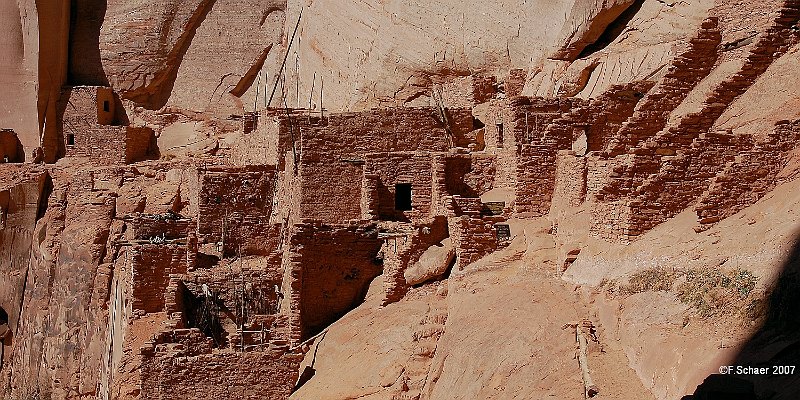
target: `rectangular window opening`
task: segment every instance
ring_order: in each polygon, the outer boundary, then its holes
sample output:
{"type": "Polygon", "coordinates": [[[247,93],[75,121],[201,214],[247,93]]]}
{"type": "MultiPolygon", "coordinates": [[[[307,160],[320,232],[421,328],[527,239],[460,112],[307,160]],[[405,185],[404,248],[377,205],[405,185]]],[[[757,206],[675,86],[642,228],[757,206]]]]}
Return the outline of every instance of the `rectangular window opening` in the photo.
{"type": "Polygon", "coordinates": [[[67,134],[66,141],[68,146],[74,146],[75,142],[75,139],[74,134],[67,134]]]}
{"type": "Polygon", "coordinates": [[[412,185],[408,183],[401,183],[395,185],[395,209],[398,211],[408,211],[412,210],[412,185]]]}
{"type": "Polygon", "coordinates": [[[504,137],[503,123],[497,123],[496,125],[498,137],[498,147],[503,147],[504,137]]]}
{"type": "Polygon", "coordinates": [[[103,111],[105,112],[109,112],[110,110],[110,106],[109,101],[105,100],[104,102],[103,100],[103,111]]]}

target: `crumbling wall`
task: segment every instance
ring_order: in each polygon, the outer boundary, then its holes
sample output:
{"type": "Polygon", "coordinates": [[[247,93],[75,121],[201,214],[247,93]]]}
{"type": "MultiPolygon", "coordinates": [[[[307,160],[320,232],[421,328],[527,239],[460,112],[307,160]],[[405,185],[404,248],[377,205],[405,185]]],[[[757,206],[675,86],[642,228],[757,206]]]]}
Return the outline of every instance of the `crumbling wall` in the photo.
{"type": "MultiPolygon", "coordinates": [[[[559,150],[571,149],[582,155],[592,151],[605,151],[615,134],[622,128],[624,122],[628,120],[634,113],[639,102],[653,86],[656,82],[648,81],[636,81],[628,84],[611,86],[606,92],[588,101],[573,101],[568,111],[562,112],[557,118],[549,120],[549,125],[544,129],[540,139],[542,143],[551,143],[559,150]]],[[[534,113],[534,119],[542,118],[534,113]]]]}
{"type": "Polygon", "coordinates": [[[164,311],[165,307],[164,295],[168,284],[170,274],[184,274],[187,270],[187,257],[188,251],[186,245],[168,244],[144,244],[134,246],[130,254],[131,269],[133,274],[132,283],[132,299],[134,312],[152,313],[164,311]]]}
{"type": "Polygon", "coordinates": [[[458,195],[464,197],[477,197],[490,190],[494,187],[494,179],[496,171],[496,156],[483,154],[463,154],[461,155],[446,155],[437,159],[444,163],[445,192],[451,195],[458,195]]]}
{"type": "Polygon", "coordinates": [[[645,139],[654,135],[666,126],[670,113],[687,97],[690,92],[711,70],[717,58],[717,47],[721,40],[717,17],[704,20],[695,37],[689,40],[668,67],[665,74],[651,91],[637,104],[635,112],[615,135],[609,146],[612,154],[621,154],[645,139]]]}
{"type": "Polygon", "coordinates": [[[497,250],[500,246],[498,239],[495,225],[506,220],[501,216],[490,216],[482,215],[483,205],[479,198],[465,198],[456,195],[447,197],[448,219],[448,230],[455,249],[457,258],[456,267],[461,270],[469,264],[497,250]]]}
{"type": "Polygon", "coordinates": [[[290,340],[294,341],[314,335],[352,309],[362,301],[370,282],[381,273],[381,266],[376,259],[382,242],[377,238],[378,230],[372,225],[333,226],[314,224],[300,224],[295,226],[284,267],[292,271],[288,287],[292,289],[287,296],[293,326],[300,332],[290,332],[290,340]]]}
{"type": "Polygon", "coordinates": [[[473,74],[469,75],[455,77],[441,84],[440,89],[441,100],[445,107],[450,108],[470,108],[478,104],[484,103],[488,101],[496,95],[496,77],[473,74]]]}
{"type": "Polygon", "coordinates": [[[461,270],[468,265],[497,250],[498,244],[495,224],[504,220],[498,217],[488,218],[478,218],[467,216],[462,216],[449,219],[449,228],[456,252],[457,258],[457,268],[461,270]]]}
{"type": "Polygon", "coordinates": [[[556,160],[556,173],[550,212],[568,207],[578,207],[584,202],[587,190],[587,163],[586,158],[577,156],[573,151],[567,150],[562,150],[558,152],[556,160]]]}
{"type": "Polygon", "coordinates": [[[141,370],[141,399],[163,400],[179,398],[188,400],[217,398],[258,399],[266,398],[280,400],[288,398],[298,377],[299,365],[303,358],[302,354],[285,353],[283,349],[242,353],[236,352],[218,352],[211,349],[211,340],[195,329],[176,329],[162,332],[152,341],[141,348],[142,365],[141,370]]]}
{"type": "Polygon", "coordinates": [[[383,258],[383,267],[384,305],[398,301],[404,297],[410,287],[405,278],[405,272],[407,268],[417,262],[422,254],[430,247],[449,237],[447,219],[441,216],[423,223],[410,226],[403,225],[393,227],[390,232],[384,233],[384,243],[380,250],[383,258]]]}
{"type": "MultiPolygon", "coordinates": [[[[729,105],[762,75],[772,62],[799,39],[792,26],[800,16],[800,6],[792,0],[787,0],[782,8],[775,13],[772,24],[751,49],[740,70],[716,85],[698,111],[684,116],[668,126],[659,124],[663,119],[656,119],[659,125],[642,125],[633,118],[624,125],[632,130],[667,126],[659,132],[648,130],[648,135],[634,137],[633,144],[638,144],[631,155],[617,156],[625,161],[618,163],[614,172],[599,194],[604,201],[616,203],[607,207],[626,213],[628,217],[613,233],[600,233],[600,237],[621,237],[623,241],[629,241],[682,211],[703,194],[720,167],[733,160],[737,153],[753,146],[750,142],[728,132],[709,132],[715,122],[729,105]]],[[[709,48],[719,37],[715,18],[704,22],[698,39],[691,40],[694,49],[709,48]]],[[[593,220],[592,225],[611,226],[604,216],[596,214],[599,219],[593,220]]],[[[601,227],[593,227],[592,232],[603,231],[601,227]]]]}
{"type": "Polygon", "coordinates": [[[740,211],[759,200],[777,184],[779,172],[786,166],[788,159],[788,152],[796,147],[796,143],[800,135],[800,121],[781,121],[765,139],[754,144],[752,148],[738,153],[733,161],[726,163],[723,170],[718,173],[712,180],[708,188],[703,192],[694,208],[698,218],[698,225],[694,230],[699,231],[706,230],[719,221],[740,211]]]}
{"type": "Polygon", "coordinates": [[[173,214],[154,215],[152,214],[136,213],[127,219],[130,235],[137,240],[150,240],[155,238],[172,239],[185,238],[196,229],[194,220],[187,218],[182,218],[173,214]]]}
{"type": "Polygon", "coordinates": [[[222,252],[227,255],[240,254],[251,254],[266,255],[276,250],[278,246],[280,229],[271,225],[271,216],[276,187],[276,175],[274,166],[250,166],[246,167],[217,167],[199,170],[198,231],[197,235],[199,243],[223,243],[222,252]]]}
{"type": "Polygon", "coordinates": [[[281,264],[262,256],[251,256],[235,260],[225,260],[221,265],[211,268],[194,270],[185,275],[172,275],[171,280],[176,282],[170,285],[167,291],[167,309],[173,317],[179,312],[183,319],[179,327],[199,328],[208,336],[213,338],[215,348],[229,348],[241,351],[265,350],[276,339],[273,323],[276,319],[283,296],[280,290],[282,282],[282,273],[279,269],[281,264]],[[216,326],[211,326],[205,313],[209,312],[208,306],[212,304],[217,311],[214,316],[216,326]]]}
{"type": "Polygon", "coordinates": [[[517,69],[511,69],[504,83],[504,87],[505,93],[508,98],[513,97],[521,95],[526,81],[527,75],[527,71],[523,69],[515,68],[517,69]]]}

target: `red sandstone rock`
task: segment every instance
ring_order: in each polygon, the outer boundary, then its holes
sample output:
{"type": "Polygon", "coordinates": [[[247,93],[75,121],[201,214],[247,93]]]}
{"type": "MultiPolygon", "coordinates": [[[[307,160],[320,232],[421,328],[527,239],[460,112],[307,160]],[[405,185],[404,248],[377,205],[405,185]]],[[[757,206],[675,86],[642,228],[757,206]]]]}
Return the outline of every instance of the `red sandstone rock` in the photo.
{"type": "MultiPolygon", "coordinates": [[[[588,348],[591,374],[604,396],[617,399],[674,398],[690,393],[756,330],[760,310],[796,228],[800,96],[782,78],[796,75],[800,2],[791,0],[746,4],[739,2],[578,1],[555,4],[383,2],[112,1],[100,8],[86,1],[36,3],[20,0],[0,4],[0,324],[4,326],[0,356],[0,397],[57,399],[366,398],[413,399],[583,397],[569,327],[588,319],[595,327],[588,348]],[[686,292],[694,277],[719,270],[720,286],[686,292]],[[737,315],[721,305],[743,306],[737,315]]],[[[753,391],[769,392],[772,381],[752,380],[753,391]]],[[[782,280],[776,293],[798,289],[782,280]]],[[[748,348],[758,354],[763,333],[748,348]]],[[[785,317],[784,309],[765,313],[785,317]]]]}

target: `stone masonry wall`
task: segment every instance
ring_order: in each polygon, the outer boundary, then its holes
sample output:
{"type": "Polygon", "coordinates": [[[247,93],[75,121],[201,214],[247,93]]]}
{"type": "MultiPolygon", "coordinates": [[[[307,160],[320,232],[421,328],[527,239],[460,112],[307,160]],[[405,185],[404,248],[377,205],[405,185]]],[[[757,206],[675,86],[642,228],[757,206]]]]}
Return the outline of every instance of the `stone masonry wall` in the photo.
{"type": "Polygon", "coordinates": [[[268,399],[283,400],[288,398],[298,377],[299,366],[303,355],[286,353],[282,350],[273,350],[241,353],[237,352],[213,352],[208,339],[195,329],[179,329],[160,333],[156,339],[141,348],[141,389],[140,398],[151,400],[184,399],[188,400],[225,399],[235,398],[245,400],[268,399]]]}
{"type": "Polygon", "coordinates": [[[376,215],[380,220],[418,220],[426,218],[431,214],[431,153],[421,152],[414,153],[403,152],[399,153],[382,153],[365,155],[366,163],[364,167],[364,176],[375,181],[369,185],[373,188],[373,192],[366,195],[375,198],[374,211],[364,210],[368,213],[376,215]],[[395,210],[396,184],[405,183],[412,185],[412,210],[408,211],[395,210]]]}
{"type": "MultiPolygon", "coordinates": [[[[633,156],[620,156],[627,161],[619,164],[613,176],[599,193],[607,201],[615,202],[612,208],[628,210],[628,220],[616,228],[618,232],[599,234],[604,237],[621,237],[623,241],[629,241],[680,212],[701,196],[722,166],[732,161],[738,153],[753,146],[750,142],[726,132],[709,132],[714,123],[729,105],[751,85],[768,67],[776,59],[798,40],[798,33],[792,28],[800,17],[800,3],[795,0],[787,0],[784,7],[775,12],[773,23],[752,48],[740,70],[718,84],[711,92],[698,112],[686,115],[676,123],[649,137],[640,137],[640,145],[633,156]]],[[[601,215],[601,220],[593,220],[594,225],[610,226],[601,215]]],[[[704,22],[704,29],[710,29],[711,21],[704,22]]],[[[596,232],[602,229],[592,228],[596,232]]]]}
{"type": "Polygon", "coordinates": [[[552,201],[551,212],[555,209],[562,209],[566,207],[579,207],[584,201],[586,196],[587,174],[587,164],[586,157],[577,157],[574,152],[567,150],[563,150],[558,153],[556,161],[556,174],[552,201]]]}
{"type": "Polygon", "coordinates": [[[721,40],[717,18],[709,18],[703,22],[695,38],[690,39],[681,53],[675,58],[667,68],[666,74],[658,83],[642,100],[637,106],[633,116],[625,122],[620,130],[614,136],[608,150],[615,155],[625,153],[630,147],[634,147],[641,141],[655,134],[664,128],[672,111],[687,97],[690,92],[711,70],[717,58],[717,47],[721,40]]]}
{"type": "Polygon", "coordinates": [[[283,268],[292,272],[284,286],[289,306],[290,322],[289,340],[294,342],[315,334],[350,310],[362,300],[371,281],[381,273],[381,266],[376,260],[382,242],[377,238],[378,230],[372,225],[331,226],[316,224],[300,224],[295,226],[283,268]]]}
{"type": "Polygon", "coordinates": [[[131,269],[133,274],[132,285],[133,310],[148,313],[160,312],[165,310],[165,294],[169,281],[170,274],[185,274],[187,270],[187,246],[170,244],[166,245],[150,244],[144,245],[136,245],[132,248],[130,256],[131,269]]]}
{"type": "Polygon", "coordinates": [[[495,155],[477,154],[465,154],[461,155],[448,155],[441,158],[444,163],[445,190],[449,195],[459,195],[465,197],[477,197],[490,190],[494,187],[494,180],[496,169],[495,165],[496,159],[495,155]]]}
{"type": "Polygon", "coordinates": [[[239,254],[250,254],[267,255],[276,250],[280,239],[279,230],[270,223],[275,192],[276,178],[275,168],[271,166],[250,166],[248,167],[226,167],[201,170],[199,174],[200,186],[198,204],[198,239],[200,243],[224,243],[223,253],[228,255],[239,254]]]}
{"type": "Polygon", "coordinates": [[[523,145],[520,149],[520,155],[517,170],[517,184],[515,188],[516,197],[515,208],[515,213],[524,213],[539,216],[545,215],[549,211],[552,197],[555,186],[556,158],[555,150],[545,145],[523,145]]]}
{"type": "Polygon", "coordinates": [[[775,130],[762,141],[758,142],[749,150],[740,152],[733,161],[727,163],[722,171],[715,176],[707,189],[703,192],[694,208],[698,217],[698,225],[694,230],[699,231],[706,230],[719,221],[734,214],[759,200],[777,184],[777,177],[788,161],[788,152],[796,147],[797,140],[800,139],[800,121],[782,121],[776,126],[775,130]]]}
{"type": "Polygon", "coordinates": [[[132,163],[147,159],[154,139],[153,132],[150,128],[138,128],[122,126],[113,126],[99,125],[76,131],[68,131],[66,135],[72,135],[72,145],[69,136],[65,136],[65,157],[86,157],[96,164],[105,165],[116,165],[132,163]]]}
{"type": "Polygon", "coordinates": [[[338,223],[361,218],[361,191],[363,164],[367,154],[378,153],[429,151],[445,151],[458,138],[452,127],[473,123],[471,117],[465,118],[468,114],[450,112],[449,130],[446,123],[438,120],[437,110],[430,108],[408,108],[389,110],[374,110],[370,112],[337,114],[317,120],[310,126],[302,131],[300,180],[302,185],[300,210],[303,218],[323,221],[329,223],[338,223]],[[453,115],[462,115],[458,118],[452,118],[453,115]]]}
{"type": "Polygon", "coordinates": [[[383,267],[384,305],[398,301],[404,297],[410,287],[406,281],[405,274],[406,269],[418,261],[423,253],[432,246],[449,237],[447,220],[443,217],[438,217],[423,224],[416,224],[412,226],[403,225],[394,229],[399,231],[384,238],[384,243],[380,250],[383,257],[383,267]]]}

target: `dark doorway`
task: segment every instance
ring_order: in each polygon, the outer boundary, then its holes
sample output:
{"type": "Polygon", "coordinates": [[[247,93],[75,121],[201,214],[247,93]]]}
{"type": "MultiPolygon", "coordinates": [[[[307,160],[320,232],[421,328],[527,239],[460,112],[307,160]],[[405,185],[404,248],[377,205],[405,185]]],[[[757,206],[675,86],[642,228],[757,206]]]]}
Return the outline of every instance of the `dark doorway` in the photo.
{"type": "Polygon", "coordinates": [[[109,101],[105,100],[104,102],[103,100],[103,111],[105,112],[109,112],[110,110],[110,106],[109,101]]]}
{"type": "Polygon", "coordinates": [[[3,370],[4,363],[6,356],[5,351],[5,347],[11,345],[11,331],[9,325],[9,318],[7,312],[0,306],[0,370],[3,370]]]}
{"type": "Polygon", "coordinates": [[[69,146],[74,146],[75,142],[75,139],[74,134],[67,134],[66,143],[69,146]]]}
{"type": "Polygon", "coordinates": [[[503,125],[502,123],[498,123],[496,124],[497,134],[497,146],[499,147],[503,147],[504,137],[504,130],[503,125]]]}
{"type": "Polygon", "coordinates": [[[408,211],[412,210],[412,185],[408,183],[401,183],[395,185],[395,209],[398,211],[408,211]]]}

